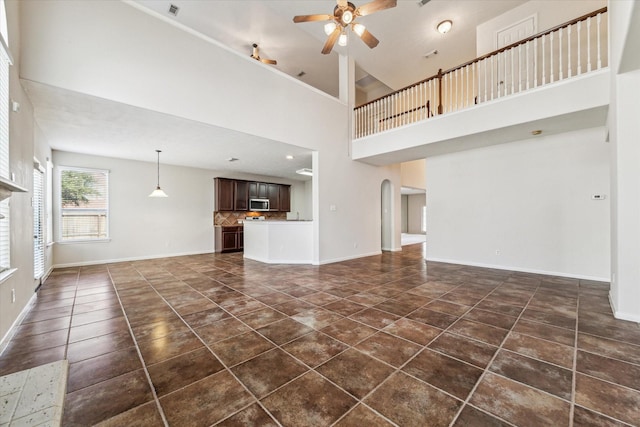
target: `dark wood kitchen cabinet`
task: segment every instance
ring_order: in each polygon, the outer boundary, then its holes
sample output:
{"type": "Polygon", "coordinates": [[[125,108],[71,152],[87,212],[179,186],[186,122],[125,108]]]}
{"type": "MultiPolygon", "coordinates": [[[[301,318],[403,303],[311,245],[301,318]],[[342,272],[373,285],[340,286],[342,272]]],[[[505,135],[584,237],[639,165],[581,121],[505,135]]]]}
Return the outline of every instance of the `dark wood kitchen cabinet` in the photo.
{"type": "Polygon", "coordinates": [[[233,211],[234,207],[235,195],[234,197],[235,189],[235,181],[230,179],[220,178],[215,178],[215,198],[216,204],[215,211],[233,211]]]}
{"type": "Polygon", "coordinates": [[[244,212],[249,211],[249,199],[268,199],[270,203],[270,211],[275,212],[289,212],[291,200],[291,185],[250,181],[229,179],[227,178],[215,178],[215,211],[229,211],[244,212]]]}
{"type": "Polygon", "coordinates": [[[235,180],[234,207],[234,211],[247,211],[249,207],[248,202],[248,198],[249,182],[247,181],[235,180]]]}
{"type": "Polygon", "coordinates": [[[243,233],[243,226],[223,226],[219,227],[216,227],[216,252],[227,252],[242,251],[244,242],[243,233]]]}
{"type": "Polygon", "coordinates": [[[290,204],[290,198],[291,190],[290,185],[280,185],[279,194],[279,210],[282,212],[290,212],[291,209],[290,204]]]}
{"type": "Polygon", "coordinates": [[[269,200],[269,211],[280,211],[280,184],[273,184],[269,183],[267,186],[267,197],[269,200]]]}
{"type": "Polygon", "coordinates": [[[260,182],[249,182],[248,185],[249,190],[248,191],[249,195],[249,199],[263,199],[268,198],[268,184],[260,182]]]}

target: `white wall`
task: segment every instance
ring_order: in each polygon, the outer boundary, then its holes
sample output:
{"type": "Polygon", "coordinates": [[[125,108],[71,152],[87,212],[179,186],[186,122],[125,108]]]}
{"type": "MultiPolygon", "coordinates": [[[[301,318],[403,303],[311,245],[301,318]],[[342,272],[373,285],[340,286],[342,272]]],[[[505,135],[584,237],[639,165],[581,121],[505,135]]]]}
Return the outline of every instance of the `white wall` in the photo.
{"type": "MultiPolygon", "coordinates": [[[[215,42],[176,26],[122,2],[34,1],[20,3],[25,30],[24,78],[55,86],[279,141],[317,151],[314,182],[313,218],[316,222],[317,262],[323,263],[367,255],[380,252],[380,183],[388,178],[399,188],[399,168],[379,168],[353,162],[349,154],[349,109],[347,105],[297,80],[242,55],[230,51],[215,42]]],[[[399,191],[395,207],[399,210],[399,191]]],[[[396,240],[399,248],[399,232],[396,240]]]]}
{"type": "Polygon", "coordinates": [[[54,151],[53,158],[56,169],[54,176],[54,215],[55,239],[59,242],[59,167],[64,166],[103,169],[109,170],[110,214],[109,227],[111,239],[107,242],[77,243],[57,243],[53,246],[56,266],[91,264],[117,260],[138,259],[166,256],[213,252],[214,248],[213,226],[214,192],[213,178],[218,176],[242,179],[254,179],[292,185],[292,208],[297,201],[305,199],[303,182],[296,182],[269,177],[232,173],[160,164],[160,184],[169,197],[165,199],[156,199],[147,197],[156,184],[156,163],[151,163],[54,151]]]}
{"type": "MultiPolygon", "coordinates": [[[[15,63],[9,70],[9,94],[11,99],[21,104],[20,113],[9,112],[9,120],[10,160],[9,165],[11,173],[15,174],[15,183],[30,191],[26,193],[13,193],[10,203],[10,235],[11,267],[17,269],[13,275],[0,284],[0,352],[7,339],[12,326],[19,318],[33,296],[37,284],[33,276],[33,213],[31,205],[33,182],[33,176],[34,140],[33,108],[19,82],[20,70],[20,53],[19,2],[5,2],[7,14],[10,49],[15,63]],[[15,302],[11,302],[11,291],[15,289],[15,302]]],[[[44,150],[38,145],[37,151],[40,155],[44,150]]]]}
{"type": "Polygon", "coordinates": [[[532,0],[512,9],[505,13],[481,24],[477,26],[476,33],[477,55],[478,57],[488,53],[496,49],[496,32],[522,20],[534,14],[537,20],[537,26],[536,33],[546,30],[603,7],[607,6],[607,0],[586,0],[563,2],[562,7],[549,7],[548,0],[532,0]]]}
{"type": "Polygon", "coordinates": [[[637,95],[640,91],[640,72],[637,68],[640,61],[640,53],[637,48],[637,36],[632,36],[640,24],[640,8],[636,1],[616,1],[610,3],[612,69],[611,88],[611,102],[608,121],[612,148],[611,165],[611,191],[612,195],[611,226],[611,287],[610,298],[615,317],[640,323],[640,264],[638,258],[640,251],[640,169],[637,162],[640,157],[640,148],[637,137],[640,132],[640,124],[638,120],[640,109],[637,100],[637,95]]]}
{"type": "Polygon", "coordinates": [[[427,159],[427,211],[429,242],[427,259],[501,268],[605,280],[609,277],[609,198],[601,201],[591,200],[592,194],[609,194],[609,157],[610,145],[605,142],[604,128],[589,129],[440,156],[427,159]]]}
{"type": "Polygon", "coordinates": [[[426,189],[426,182],[425,184],[426,175],[425,168],[426,164],[424,159],[417,160],[401,163],[401,182],[403,187],[408,187],[416,189],[426,189]]]}
{"type": "Polygon", "coordinates": [[[408,203],[407,207],[408,217],[407,232],[411,234],[425,234],[422,230],[422,214],[423,208],[426,204],[426,194],[414,194],[412,195],[408,195],[408,203]]]}

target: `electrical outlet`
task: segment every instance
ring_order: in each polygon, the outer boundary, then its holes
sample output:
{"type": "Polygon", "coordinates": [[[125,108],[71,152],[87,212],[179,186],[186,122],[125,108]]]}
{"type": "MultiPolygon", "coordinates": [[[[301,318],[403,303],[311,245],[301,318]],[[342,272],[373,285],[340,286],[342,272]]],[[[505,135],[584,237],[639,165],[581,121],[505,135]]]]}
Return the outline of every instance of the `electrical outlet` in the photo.
{"type": "Polygon", "coordinates": [[[11,289],[11,303],[15,303],[15,289],[11,289]]]}

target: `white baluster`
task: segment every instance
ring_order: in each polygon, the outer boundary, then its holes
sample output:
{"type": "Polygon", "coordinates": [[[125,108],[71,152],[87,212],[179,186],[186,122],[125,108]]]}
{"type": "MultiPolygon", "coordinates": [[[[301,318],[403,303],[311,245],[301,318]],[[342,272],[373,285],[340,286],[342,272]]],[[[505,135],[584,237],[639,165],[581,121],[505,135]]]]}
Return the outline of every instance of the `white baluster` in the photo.
{"type": "Polygon", "coordinates": [[[564,76],[563,63],[563,55],[562,50],[563,34],[562,27],[558,29],[559,35],[559,44],[558,42],[559,50],[559,56],[558,61],[559,73],[558,80],[563,80],[564,76]]]}
{"type": "Polygon", "coordinates": [[[602,65],[601,56],[601,36],[600,32],[601,18],[601,14],[598,14],[597,17],[597,69],[601,69],[602,65]]]}
{"type": "Polygon", "coordinates": [[[510,51],[511,61],[511,71],[510,75],[511,79],[511,94],[515,94],[515,65],[514,54],[514,50],[513,48],[508,51],[510,51]]]}
{"type": "Polygon", "coordinates": [[[587,20],[587,37],[586,35],[587,43],[587,72],[590,72],[592,67],[591,62],[591,42],[590,44],[591,36],[591,18],[590,16],[587,20]]]}
{"type": "Polygon", "coordinates": [[[576,74],[579,75],[582,73],[581,58],[581,29],[582,21],[577,22],[577,65],[576,74]]]}
{"type": "Polygon", "coordinates": [[[534,47],[533,66],[534,71],[533,82],[534,83],[533,88],[537,87],[538,83],[538,38],[535,38],[533,42],[534,47]]]}
{"type": "Polygon", "coordinates": [[[571,37],[572,27],[570,24],[567,28],[567,34],[568,38],[567,45],[567,76],[569,79],[572,75],[571,53],[571,37]]]}
{"type": "Polygon", "coordinates": [[[487,91],[487,65],[488,59],[486,58],[483,60],[484,64],[484,100],[485,102],[488,98],[486,97],[488,96],[487,91]]]}
{"type": "Polygon", "coordinates": [[[518,60],[518,92],[521,92],[522,90],[522,45],[520,45],[522,44],[518,45],[518,56],[517,54],[518,60]]]}
{"type": "Polygon", "coordinates": [[[554,83],[554,54],[553,50],[554,32],[550,33],[550,83],[554,83]]]}
{"type": "Polygon", "coordinates": [[[545,35],[543,35],[542,38],[542,85],[546,84],[546,76],[545,57],[546,59],[545,50],[545,35]]]}
{"type": "Polygon", "coordinates": [[[530,87],[529,63],[530,57],[530,42],[527,42],[525,47],[526,47],[525,51],[526,51],[525,57],[525,61],[526,81],[526,89],[528,90],[530,87]]]}

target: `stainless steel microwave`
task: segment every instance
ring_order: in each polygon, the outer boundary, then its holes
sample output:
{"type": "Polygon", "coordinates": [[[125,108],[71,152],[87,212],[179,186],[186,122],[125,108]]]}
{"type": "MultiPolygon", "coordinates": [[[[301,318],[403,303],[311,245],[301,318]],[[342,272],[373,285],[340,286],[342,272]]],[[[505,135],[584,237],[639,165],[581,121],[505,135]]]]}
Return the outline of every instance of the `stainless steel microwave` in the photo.
{"type": "Polygon", "coordinates": [[[252,211],[269,211],[269,200],[267,199],[250,199],[249,204],[249,210],[252,211]]]}

